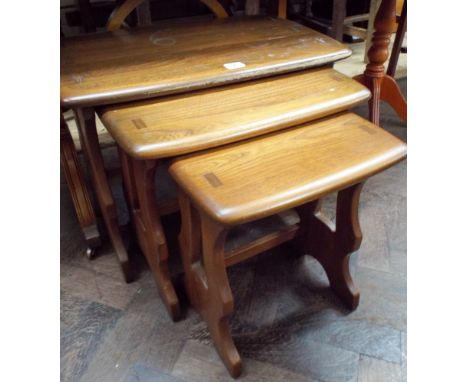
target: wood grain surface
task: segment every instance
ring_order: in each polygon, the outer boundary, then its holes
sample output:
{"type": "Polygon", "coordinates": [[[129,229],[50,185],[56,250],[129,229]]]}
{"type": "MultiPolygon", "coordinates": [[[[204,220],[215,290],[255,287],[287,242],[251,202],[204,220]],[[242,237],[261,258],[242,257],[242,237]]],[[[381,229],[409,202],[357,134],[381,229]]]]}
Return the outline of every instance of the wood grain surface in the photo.
{"type": "Polygon", "coordinates": [[[359,182],[403,159],[406,154],[406,146],[402,141],[362,118],[352,113],[343,114],[243,142],[191,155],[174,160],[170,167],[170,173],[198,207],[215,220],[228,225],[232,225],[254,220],[304,203],[359,182]]]}
{"type": "Polygon", "coordinates": [[[251,82],[229,85],[217,88],[194,92],[188,95],[164,97],[148,101],[105,107],[97,112],[112,136],[127,153],[139,159],[159,158],[178,155],[237,141],[283,128],[289,127],[350,108],[368,99],[371,93],[361,84],[330,68],[305,71],[262,79],[251,82]]]}
{"type": "MultiPolygon", "coordinates": [[[[403,161],[367,181],[362,191],[359,215],[364,236],[359,252],[351,256],[352,274],[361,294],[358,310],[349,312],[330,289],[325,272],[318,262],[310,256],[297,257],[291,245],[286,244],[228,268],[228,275],[235,301],[235,309],[230,321],[233,338],[243,360],[245,374],[241,382],[326,382],[353,381],[406,382],[406,333],[407,277],[406,258],[407,162],[403,161]],[[401,370],[401,379],[395,378],[401,370]]],[[[128,285],[119,275],[120,269],[111,246],[105,244],[92,262],[82,255],[86,248],[62,171],[60,204],[61,320],[61,379],[70,382],[97,382],[173,381],[170,376],[178,380],[196,382],[232,382],[209,337],[208,327],[191,307],[187,309],[184,320],[174,324],[168,316],[144,257],[136,252],[138,280],[128,285]]],[[[236,248],[266,233],[281,227],[280,223],[266,223],[276,216],[244,225],[239,235],[229,236],[230,248],[236,248]]],[[[381,120],[384,128],[406,141],[406,124],[383,102],[381,120]]],[[[177,216],[162,218],[167,238],[175,249],[180,228],[177,216]]],[[[128,218],[119,178],[113,177],[110,184],[123,222],[128,218]]],[[[111,168],[118,166],[119,161],[112,148],[103,151],[105,160],[111,168]]],[[[334,220],[336,198],[325,198],[325,214],[334,220]]],[[[180,268],[179,256],[175,253],[170,258],[170,268],[175,277],[180,268]]],[[[171,177],[157,177],[158,190],[162,190],[171,177]]],[[[367,118],[368,106],[364,104],[358,107],[358,113],[367,118]]],[[[398,81],[405,93],[406,81],[398,81]]],[[[182,295],[182,284],[175,290],[182,295]]]]}
{"type": "Polygon", "coordinates": [[[352,52],[342,44],[308,28],[287,20],[257,16],[209,20],[186,20],[166,21],[150,27],[133,30],[120,30],[93,35],[76,37],[65,40],[61,49],[61,104],[68,106],[77,106],[115,103],[199,89],[231,82],[236,82],[323,65],[349,56],[352,52]]]}
{"type": "Polygon", "coordinates": [[[101,239],[97,224],[96,216],[91,201],[91,197],[75,147],[73,140],[62,113],[60,113],[60,152],[61,162],[65,177],[75,209],[78,220],[88,245],[87,252],[88,256],[92,256],[96,247],[101,244],[101,239]]]}

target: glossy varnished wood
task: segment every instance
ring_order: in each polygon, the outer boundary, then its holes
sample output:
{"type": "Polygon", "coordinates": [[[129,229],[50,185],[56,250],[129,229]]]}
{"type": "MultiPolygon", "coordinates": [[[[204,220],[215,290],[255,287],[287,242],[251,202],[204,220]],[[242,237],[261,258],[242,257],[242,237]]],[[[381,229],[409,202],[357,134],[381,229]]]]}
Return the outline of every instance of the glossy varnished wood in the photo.
{"type": "MultiPolygon", "coordinates": [[[[364,236],[359,252],[351,256],[352,275],[361,295],[359,308],[351,312],[346,310],[328,287],[327,278],[318,262],[308,256],[296,258],[290,245],[284,245],[248,261],[237,264],[227,270],[234,299],[234,311],[230,320],[231,332],[243,362],[246,381],[290,382],[331,381],[399,381],[388,368],[400,371],[404,378],[406,370],[406,162],[402,162],[366,182],[362,192],[359,215],[364,236]]],[[[169,318],[152,280],[152,274],[146,266],[138,267],[138,281],[126,285],[119,277],[112,250],[105,251],[92,263],[82,256],[82,239],[67,188],[61,183],[61,348],[61,374],[64,380],[76,379],[81,375],[80,381],[116,381],[129,382],[155,380],[219,382],[230,379],[210,340],[207,328],[194,311],[189,308],[183,321],[173,324],[169,318]],[[141,370],[142,364],[156,375],[148,375],[141,370]]],[[[381,118],[383,127],[403,138],[407,135],[405,125],[384,105],[381,118]]],[[[334,219],[334,202],[329,197],[323,202],[324,213],[334,219]]],[[[247,237],[228,235],[229,248],[241,246],[247,237]]],[[[263,220],[249,225],[245,235],[267,228],[263,220]]],[[[165,223],[166,236],[173,237],[179,233],[179,225],[165,223]]],[[[118,167],[118,157],[104,157],[110,167],[118,167]]],[[[120,193],[119,182],[111,182],[113,194],[120,193]]],[[[123,198],[117,198],[118,209],[125,208],[123,198]]],[[[170,256],[170,270],[175,270],[174,256],[170,256]]],[[[367,104],[358,108],[362,115],[366,115],[367,104]]],[[[405,90],[404,82],[399,81],[401,88],[405,90]]]]}
{"type": "Polygon", "coordinates": [[[233,377],[239,377],[242,367],[240,356],[234,344],[229,327],[229,316],[233,313],[234,305],[232,293],[226,271],[224,247],[228,229],[214,221],[204,214],[199,214],[192,206],[190,200],[184,192],[180,192],[179,197],[182,221],[182,229],[179,237],[185,273],[185,280],[186,290],[191,303],[202,316],[206,322],[218,354],[233,377]]]}
{"type": "MultiPolygon", "coordinates": [[[[190,199],[185,192],[180,191],[179,198],[181,208],[182,226],[180,237],[181,252],[184,264],[186,289],[191,303],[199,312],[207,324],[215,347],[231,376],[238,377],[242,370],[242,362],[230,332],[229,319],[234,309],[234,301],[226,271],[227,266],[233,264],[225,251],[226,238],[229,232],[229,227],[210,217],[202,211],[193,206],[190,199]]],[[[359,302],[359,294],[350,275],[349,260],[351,253],[359,248],[362,238],[358,217],[359,198],[363,183],[358,183],[339,191],[336,206],[336,228],[321,216],[320,201],[312,201],[297,208],[300,218],[300,228],[290,230],[290,239],[295,238],[303,253],[313,255],[323,266],[327,274],[331,288],[348,308],[355,309],[359,302]]],[[[269,249],[283,241],[277,241],[267,238],[273,245],[265,246],[257,240],[255,253],[259,253],[263,249],[269,249]]],[[[285,165],[278,162],[278,167],[285,165]]]]}
{"type": "Polygon", "coordinates": [[[362,239],[362,234],[360,226],[358,213],[359,199],[363,184],[362,182],[344,189],[338,193],[336,205],[336,225],[332,224],[322,212],[320,200],[305,204],[297,208],[301,221],[302,230],[297,238],[302,251],[315,257],[325,270],[332,289],[349,309],[356,309],[359,303],[360,295],[352,279],[349,269],[350,255],[359,249],[362,239]]]}
{"type": "Polygon", "coordinates": [[[117,212],[114,200],[107,178],[97,136],[95,114],[93,109],[89,108],[79,108],[74,110],[75,116],[84,153],[89,165],[89,169],[94,188],[104,221],[118,261],[126,282],[132,281],[134,277],[127,251],[120,232],[117,212]]]}
{"type": "Polygon", "coordinates": [[[66,180],[75,209],[76,214],[88,246],[87,251],[88,257],[92,257],[96,247],[101,244],[101,238],[97,227],[96,216],[92,205],[89,191],[87,186],[70,132],[62,114],[60,116],[61,123],[60,126],[60,149],[61,161],[66,180]]]}
{"type": "Polygon", "coordinates": [[[115,140],[128,154],[140,159],[159,158],[183,154],[241,140],[305,122],[347,109],[369,98],[370,92],[361,84],[330,68],[323,68],[278,76],[196,92],[181,96],[169,96],[149,101],[106,107],[98,111],[101,119],[115,140]]]}
{"type": "Polygon", "coordinates": [[[323,65],[349,56],[352,52],[340,43],[310,29],[287,20],[265,17],[243,17],[212,20],[182,21],[163,22],[152,27],[133,30],[119,30],[91,36],[83,36],[65,40],[61,50],[61,104],[66,105],[87,105],[108,104],[188,91],[232,82],[236,82],[323,65]]]}
{"type": "Polygon", "coordinates": [[[157,161],[139,161],[133,160],[121,150],[119,152],[123,169],[122,173],[125,186],[126,196],[133,224],[138,237],[138,242],[149,264],[162,299],[172,319],[176,320],[180,318],[181,312],[180,305],[169,272],[167,262],[169,254],[163,229],[157,207],[155,197],[155,185],[154,179],[157,166],[157,161]]]}
{"type": "Polygon", "coordinates": [[[345,113],[315,122],[246,141],[176,159],[170,167],[170,172],[179,184],[203,211],[213,218],[225,224],[237,224],[257,219],[319,198],[327,193],[341,189],[361,181],[403,159],[406,154],[406,145],[397,138],[358,116],[351,113],[345,113]]]}
{"type": "Polygon", "coordinates": [[[353,282],[349,267],[350,255],[360,247],[362,235],[358,217],[359,199],[363,183],[367,178],[401,160],[406,156],[406,145],[399,139],[352,113],[343,113],[312,123],[253,139],[174,160],[169,170],[180,186],[179,197],[182,220],[180,243],[185,273],[186,288],[192,305],[199,311],[206,323],[216,349],[231,376],[238,377],[242,369],[242,362],[230,332],[228,321],[234,309],[234,301],[226,271],[226,267],[291,238],[304,253],[314,256],[325,269],[331,288],[348,308],[355,309],[359,303],[359,293],[353,282]],[[265,217],[289,208],[296,208],[300,219],[299,226],[256,241],[246,250],[229,257],[225,250],[226,238],[232,226],[265,217]],[[338,190],[336,206],[336,225],[322,214],[320,198],[338,190]]]}

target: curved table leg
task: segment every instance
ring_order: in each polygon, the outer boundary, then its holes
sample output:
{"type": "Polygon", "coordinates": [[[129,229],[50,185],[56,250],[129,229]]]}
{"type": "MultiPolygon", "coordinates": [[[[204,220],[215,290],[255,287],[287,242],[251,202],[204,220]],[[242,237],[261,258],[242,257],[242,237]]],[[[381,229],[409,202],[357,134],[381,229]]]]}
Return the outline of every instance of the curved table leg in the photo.
{"type": "Polygon", "coordinates": [[[321,201],[312,202],[297,208],[301,221],[301,232],[298,242],[302,244],[303,251],[315,257],[325,270],[329,280],[331,288],[348,308],[353,310],[358,307],[360,295],[352,280],[349,268],[350,255],[360,247],[362,236],[358,218],[358,212],[359,198],[363,182],[343,190],[338,193],[336,216],[336,229],[321,215],[321,201]]]}
{"type": "Polygon", "coordinates": [[[92,205],[90,196],[77,155],[75,146],[69,130],[61,113],[60,136],[60,145],[61,163],[64,171],[67,184],[70,192],[77,217],[88,246],[86,253],[89,259],[92,257],[96,248],[102,243],[96,222],[96,216],[92,205]]]}
{"type": "Polygon", "coordinates": [[[395,9],[396,5],[395,0],[382,0],[375,19],[374,29],[375,29],[372,40],[372,44],[368,52],[368,56],[369,62],[366,67],[365,73],[353,78],[370,89],[372,96],[369,102],[369,120],[378,125],[380,113],[380,101],[383,100],[389,103],[402,119],[406,121],[406,101],[394,79],[385,73],[385,63],[389,55],[389,51],[390,37],[392,33],[394,20],[396,19],[396,13],[395,9]]]}
{"type": "Polygon", "coordinates": [[[181,317],[181,311],[179,301],[172,282],[168,266],[168,251],[165,236],[158,212],[155,198],[154,179],[157,167],[157,161],[140,161],[129,157],[121,150],[119,150],[122,166],[122,172],[127,200],[131,211],[132,221],[138,237],[138,242],[149,264],[162,299],[171,317],[175,321],[181,317]]]}
{"type": "Polygon", "coordinates": [[[95,192],[113,248],[119,263],[126,282],[130,282],[134,279],[134,275],[132,271],[129,258],[119,229],[117,213],[115,204],[107,178],[101,153],[96,129],[94,108],[80,108],[74,110],[76,117],[82,148],[87,159],[95,192]]]}
{"type": "Polygon", "coordinates": [[[366,86],[371,91],[372,95],[371,99],[369,101],[369,119],[372,123],[379,124],[380,114],[380,102],[385,101],[392,107],[402,120],[407,121],[407,104],[404,96],[394,78],[386,74],[383,77],[371,78],[364,75],[359,75],[353,78],[366,86]]]}
{"type": "Polygon", "coordinates": [[[224,245],[228,230],[203,214],[200,219],[199,213],[193,208],[188,198],[183,192],[179,190],[179,202],[181,210],[182,230],[179,238],[184,266],[186,290],[191,303],[203,317],[207,325],[218,353],[233,378],[239,376],[242,370],[242,362],[231,335],[229,325],[229,316],[233,313],[234,302],[227,274],[224,253],[224,245]]]}

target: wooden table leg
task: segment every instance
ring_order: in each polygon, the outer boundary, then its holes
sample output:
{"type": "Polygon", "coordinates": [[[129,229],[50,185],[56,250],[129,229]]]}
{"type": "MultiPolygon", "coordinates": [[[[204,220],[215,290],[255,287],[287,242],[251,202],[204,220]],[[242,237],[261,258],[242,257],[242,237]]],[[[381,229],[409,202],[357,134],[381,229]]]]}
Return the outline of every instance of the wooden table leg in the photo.
{"type": "Polygon", "coordinates": [[[80,137],[80,141],[89,166],[95,194],[100,207],[109,236],[126,282],[132,281],[134,277],[127,252],[120,232],[116,207],[106,175],[102,156],[97,134],[95,118],[95,113],[93,108],[78,108],[74,110],[80,137]]]}
{"type": "Polygon", "coordinates": [[[389,54],[390,37],[392,33],[393,24],[396,17],[396,0],[383,0],[375,18],[374,31],[372,40],[372,44],[368,52],[368,57],[369,61],[363,74],[353,78],[368,87],[372,94],[369,104],[369,120],[378,125],[380,113],[380,101],[383,100],[390,104],[392,107],[403,120],[407,121],[407,107],[405,99],[395,80],[390,76],[385,73],[385,63],[389,54]]]}
{"type": "Polygon", "coordinates": [[[131,158],[123,151],[119,150],[120,157],[122,165],[122,173],[124,184],[126,197],[135,231],[136,231],[139,245],[149,264],[155,281],[162,299],[171,317],[175,321],[181,317],[181,311],[179,301],[172,282],[167,262],[168,260],[168,250],[165,236],[156,204],[154,183],[157,166],[157,161],[141,161],[131,158]]]}
{"type": "Polygon", "coordinates": [[[344,24],[346,16],[346,8],[347,0],[333,0],[333,7],[332,22],[330,32],[330,36],[335,39],[339,41],[343,41],[343,36],[344,24]]]}
{"type": "Polygon", "coordinates": [[[76,5],[77,4],[80,14],[83,28],[86,33],[95,32],[96,28],[94,20],[92,13],[92,7],[90,3],[90,0],[75,0],[76,5]]]}
{"type": "Polygon", "coordinates": [[[390,59],[387,70],[387,74],[392,77],[396,76],[395,75],[396,69],[401,51],[401,49],[407,27],[407,4],[406,0],[403,4],[402,11],[399,19],[398,26],[391,54],[390,59]]]}
{"type": "Polygon", "coordinates": [[[67,183],[78,220],[88,246],[86,253],[89,259],[93,256],[96,248],[102,243],[96,222],[96,216],[92,205],[91,200],[77,155],[76,149],[73,142],[70,132],[61,113],[60,136],[60,147],[61,161],[67,183]]]}
{"type": "Polygon", "coordinates": [[[338,193],[336,216],[336,229],[321,215],[321,201],[316,201],[297,208],[301,221],[301,232],[299,238],[304,252],[313,256],[321,263],[327,274],[332,289],[349,309],[356,309],[359,303],[359,293],[352,280],[349,269],[349,263],[350,255],[360,247],[362,236],[358,218],[359,198],[363,183],[361,183],[350,187],[338,193]]]}
{"type": "Polygon", "coordinates": [[[364,57],[364,61],[366,64],[369,62],[368,57],[368,53],[371,43],[374,30],[374,26],[376,14],[380,6],[381,2],[381,0],[370,0],[370,4],[369,15],[368,25],[366,33],[365,48],[364,57]]]}
{"type": "Polygon", "coordinates": [[[179,195],[182,223],[182,230],[180,236],[180,242],[185,274],[185,282],[190,301],[206,322],[216,349],[232,377],[238,377],[242,370],[242,362],[231,335],[229,325],[229,318],[234,308],[234,301],[227,275],[224,248],[228,229],[217,223],[204,214],[200,215],[192,206],[188,197],[180,190],[179,195]]]}

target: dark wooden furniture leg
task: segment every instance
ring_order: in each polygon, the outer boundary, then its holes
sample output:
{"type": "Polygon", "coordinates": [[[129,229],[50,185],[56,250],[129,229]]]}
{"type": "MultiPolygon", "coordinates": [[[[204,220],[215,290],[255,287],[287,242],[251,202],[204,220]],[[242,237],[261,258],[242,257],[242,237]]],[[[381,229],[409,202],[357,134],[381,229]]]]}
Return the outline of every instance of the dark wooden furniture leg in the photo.
{"type": "Polygon", "coordinates": [[[91,200],[77,155],[76,149],[73,142],[70,132],[61,113],[60,136],[60,145],[61,163],[64,171],[67,184],[70,192],[77,217],[88,246],[86,253],[89,259],[93,256],[96,248],[102,243],[96,222],[96,216],[92,205],[91,200]]]}
{"type": "Polygon", "coordinates": [[[151,25],[151,17],[150,2],[146,1],[142,3],[136,8],[137,14],[137,22],[139,27],[147,26],[151,25]]]}
{"type": "Polygon", "coordinates": [[[389,51],[388,49],[392,32],[392,28],[396,15],[395,9],[396,5],[396,0],[383,0],[377,13],[374,25],[375,29],[372,40],[372,44],[368,52],[368,56],[369,62],[364,73],[353,78],[368,87],[372,94],[369,104],[369,120],[378,125],[380,112],[380,101],[383,100],[390,104],[391,106],[403,120],[407,121],[407,106],[406,101],[394,78],[386,74],[384,65],[388,57],[389,51]]]}
{"type": "Polygon", "coordinates": [[[315,201],[297,208],[301,221],[301,230],[297,239],[301,245],[302,251],[315,257],[325,269],[332,289],[349,309],[356,309],[359,303],[359,293],[352,280],[349,269],[349,263],[350,255],[360,247],[362,236],[358,218],[359,198],[363,183],[359,183],[339,192],[336,209],[336,228],[321,214],[321,201],[315,201]]]}
{"type": "Polygon", "coordinates": [[[395,75],[396,69],[404,38],[407,27],[407,4],[406,0],[405,0],[399,20],[398,24],[398,28],[396,34],[395,39],[390,58],[389,64],[387,70],[387,75],[394,77],[395,75]]]}
{"type": "Polygon", "coordinates": [[[126,282],[132,281],[134,277],[127,252],[120,232],[116,207],[106,175],[98,139],[95,120],[95,113],[93,108],[78,108],[74,110],[77,122],[82,148],[87,160],[90,171],[97,200],[112,244],[126,282]]]}
{"type": "Polygon", "coordinates": [[[133,225],[138,237],[138,242],[149,264],[162,299],[171,317],[175,321],[181,317],[181,311],[179,301],[172,282],[167,262],[168,260],[168,250],[165,236],[158,212],[155,197],[155,190],[154,185],[157,166],[157,161],[139,161],[132,158],[126,154],[123,150],[119,150],[120,157],[122,165],[122,173],[126,197],[133,225]],[[144,205],[144,209],[139,207],[144,205]]]}
{"type": "Polygon", "coordinates": [[[346,8],[347,0],[333,0],[333,7],[332,22],[330,32],[330,36],[339,41],[343,41],[343,36],[344,24],[346,16],[346,8]]]}
{"type": "Polygon", "coordinates": [[[95,32],[96,28],[93,16],[92,15],[92,8],[90,2],[90,0],[77,0],[75,1],[78,7],[80,14],[83,28],[86,33],[95,32]]]}
{"type": "MultiPolygon", "coordinates": [[[[204,213],[194,208],[186,194],[179,189],[179,200],[182,222],[182,227],[179,239],[185,274],[185,285],[191,303],[206,321],[216,349],[233,378],[239,376],[242,368],[241,360],[232,338],[229,327],[229,318],[233,311],[234,302],[226,270],[228,264],[224,247],[229,228],[214,221],[204,213]]],[[[332,289],[349,309],[355,309],[359,302],[359,293],[353,283],[349,269],[350,254],[359,248],[362,238],[358,217],[359,197],[363,182],[338,192],[336,230],[320,212],[320,201],[311,202],[297,208],[301,220],[295,243],[300,245],[302,252],[313,255],[321,264],[326,271],[332,289]]]]}
{"type": "Polygon", "coordinates": [[[224,254],[224,247],[228,229],[214,221],[204,214],[200,215],[192,206],[187,196],[180,190],[179,198],[182,220],[182,230],[179,238],[185,273],[185,282],[190,301],[206,322],[216,349],[232,377],[238,377],[242,370],[242,364],[240,356],[234,344],[229,327],[229,318],[234,308],[234,302],[226,270],[226,264],[224,254]]]}

